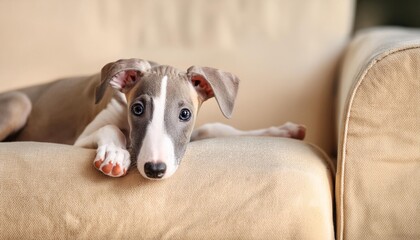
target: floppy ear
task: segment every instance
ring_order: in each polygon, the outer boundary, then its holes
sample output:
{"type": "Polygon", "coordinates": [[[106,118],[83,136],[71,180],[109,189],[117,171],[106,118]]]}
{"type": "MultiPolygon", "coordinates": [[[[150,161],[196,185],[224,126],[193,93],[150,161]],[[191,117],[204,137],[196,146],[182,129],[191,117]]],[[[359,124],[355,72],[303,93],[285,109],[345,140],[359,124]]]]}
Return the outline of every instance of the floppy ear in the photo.
{"type": "Polygon", "coordinates": [[[108,63],[104,66],[101,71],[101,81],[100,85],[96,89],[96,97],[95,104],[99,103],[102,98],[109,84],[114,88],[122,92],[127,92],[140,78],[143,74],[145,72],[151,68],[151,64],[147,61],[140,59],[122,59],[115,62],[108,63]]]}
{"type": "Polygon", "coordinates": [[[220,109],[226,118],[230,118],[232,113],[238,89],[239,83],[239,79],[234,75],[228,72],[225,72],[217,69],[206,67],[191,66],[187,71],[187,74],[192,84],[203,102],[212,97],[215,97],[218,103],[220,109]]]}

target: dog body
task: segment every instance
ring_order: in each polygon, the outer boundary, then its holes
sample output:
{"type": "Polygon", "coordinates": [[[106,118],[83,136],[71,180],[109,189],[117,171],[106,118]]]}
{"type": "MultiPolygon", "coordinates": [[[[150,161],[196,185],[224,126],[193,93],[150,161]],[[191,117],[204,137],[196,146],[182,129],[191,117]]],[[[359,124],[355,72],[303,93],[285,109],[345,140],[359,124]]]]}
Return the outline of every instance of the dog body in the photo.
{"type": "MultiPolygon", "coordinates": [[[[31,141],[48,142],[68,144],[73,144],[89,123],[105,108],[112,98],[112,91],[109,91],[103,102],[94,105],[95,88],[100,82],[100,75],[99,74],[89,77],[69,78],[27,88],[16,90],[12,92],[0,95],[1,113],[0,120],[10,114],[5,113],[5,107],[15,111],[14,122],[19,122],[18,126],[13,126],[12,133],[17,132],[13,135],[9,136],[9,140],[18,141],[31,141]]],[[[3,123],[7,120],[3,119],[3,123]]]]}
{"type": "Polygon", "coordinates": [[[117,177],[125,175],[131,164],[135,164],[143,177],[150,179],[161,179],[169,177],[175,172],[180,163],[190,137],[194,140],[212,137],[238,135],[263,135],[293,137],[303,139],[305,132],[305,127],[290,123],[279,127],[250,131],[241,131],[222,124],[205,125],[193,132],[194,123],[201,104],[211,97],[215,97],[223,114],[227,117],[231,115],[238,88],[239,79],[232,74],[211,68],[192,66],[186,72],[170,67],[139,59],[125,59],[105,65],[100,73],[93,76],[67,79],[5,93],[0,95],[0,140],[33,141],[64,143],[84,147],[97,148],[94,166],[108,176],[117,177]]]}

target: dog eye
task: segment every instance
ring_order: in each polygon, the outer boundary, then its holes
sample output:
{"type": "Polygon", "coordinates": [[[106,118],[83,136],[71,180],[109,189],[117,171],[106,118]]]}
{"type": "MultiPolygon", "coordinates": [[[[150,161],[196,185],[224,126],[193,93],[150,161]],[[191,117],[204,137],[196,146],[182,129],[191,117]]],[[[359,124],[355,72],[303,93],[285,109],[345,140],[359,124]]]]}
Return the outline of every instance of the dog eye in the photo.
{"type": "Polygon", "coordinates": [[[189,121],[191,117],[191,114],[190,110],[189,110],[185,108],[181,110],[179,115],[179,119],[182,121],[189,121]]]}
{"type": "Polygon", "coordinates": [[[136,103],[132,105],[131,110],[134,115],[139,116],[143,114],[144,110],[144,105],[141,103],[136,103]]]}

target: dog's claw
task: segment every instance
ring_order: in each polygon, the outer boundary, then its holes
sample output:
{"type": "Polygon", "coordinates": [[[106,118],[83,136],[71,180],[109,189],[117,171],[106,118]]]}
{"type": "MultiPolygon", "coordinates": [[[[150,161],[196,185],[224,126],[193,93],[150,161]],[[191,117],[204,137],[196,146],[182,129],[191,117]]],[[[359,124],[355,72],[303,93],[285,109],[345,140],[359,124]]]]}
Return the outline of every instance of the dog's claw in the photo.
{"type": "Polygon", "coordinates": [[[127,150],[116,146],[113,144],[107,144],[98,147],[96,157],[94,161],[94,166],[100,171],[106,175],[113,177],[120,177],[126,175],[128,169],[130,165],[130,158],[129,154],[127,150]]]}

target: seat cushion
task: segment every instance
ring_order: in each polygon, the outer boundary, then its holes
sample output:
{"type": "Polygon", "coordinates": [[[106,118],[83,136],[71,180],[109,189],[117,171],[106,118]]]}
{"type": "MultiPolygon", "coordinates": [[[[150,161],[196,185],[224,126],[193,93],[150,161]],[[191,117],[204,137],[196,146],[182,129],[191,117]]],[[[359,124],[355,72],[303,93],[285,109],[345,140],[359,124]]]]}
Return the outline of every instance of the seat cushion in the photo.
{"type": "Polygon", "coordinates": [[[180,167],[173,177],[160,181],[143,180],[136,168],[130,170],[127,176],[120,178],[110,178],[95,170],[92,163],[95,154],[94,150],[78,148],[72,146],[43,143],[22,142],[0,143],[0,239],[15,238],[55,239],[59,238],[82,239],[253,239],[334,239],[332,201],[334,167],[324,153],[316,147],[297,140],[264,137],[258,138],[223,138],[199,141],[190,144],[180,167]]]}

